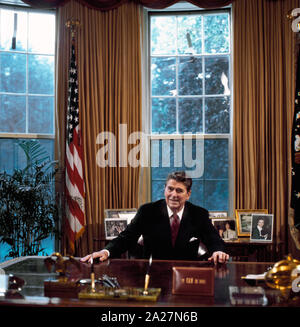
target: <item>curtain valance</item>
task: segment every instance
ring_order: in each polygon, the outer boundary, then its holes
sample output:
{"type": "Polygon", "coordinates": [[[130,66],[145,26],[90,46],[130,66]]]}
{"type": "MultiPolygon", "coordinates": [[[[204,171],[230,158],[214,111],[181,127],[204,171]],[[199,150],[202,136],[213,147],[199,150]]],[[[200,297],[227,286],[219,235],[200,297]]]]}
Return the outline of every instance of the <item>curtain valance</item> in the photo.
{"type": "MultiPolygon", "coordinates": [[[[166,8],[174,4],[180,0],[155,0],[157,1],[149,0],[77,0],[78,2],[91,8],[102,10],[104,11],[114,9],[125,3],[130,2],[134,2],[143,6],[153,9],[161,9],[166,8]]],[[[57,8],[63,5],[70,0],[46,0],[42,1],[36,0],[21,0],[25,3],[33,7],[43,9],[52,9],[57,8]]],[[[235,0],[187,0],[187,2],[191,3],[199,7],[204,8],[217,8],[227,6],[235,0]]]]}

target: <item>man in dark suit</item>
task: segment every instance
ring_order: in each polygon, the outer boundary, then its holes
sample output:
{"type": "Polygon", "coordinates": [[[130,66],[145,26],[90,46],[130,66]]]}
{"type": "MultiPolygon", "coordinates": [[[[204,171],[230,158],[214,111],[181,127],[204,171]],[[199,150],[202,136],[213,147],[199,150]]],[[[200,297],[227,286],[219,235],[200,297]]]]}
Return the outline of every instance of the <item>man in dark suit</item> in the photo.
{"type": "Polygon", "coordinates": [[[110,257],[117,256],[131,248],[138,240],[141,235],[143,236],[143,258],[149,258],[151,254],[153,259],[172,260],[198,260],[198,252],[200,241],[206,246],[208,253],[207,259],[216,263],[223,263],[227,261],[230,256],[224,252],[225,247],[223,241],[210,221],[207,210],[188,202],[191,194],[192,179],[186,176],[185,172],[176,172],[168,175],[166,182],[164,191],[165,199],[142,205],[139,209],[136,215],[124,231],[120,233],[118,237],[114,239],[102,250],[88,255],[82,258],[81,261],[90,261],[91,257],[98,258],[103,261],[110,257]]]}
{"type": "Polygon", "coordinates": [[[263,240],[267,240],[268,236],[268,234],[264,229],[264,220],[265,219],[261,218],[259,220],[258,218],[257,225],[253,228],[252,233],[252,239],[263,240]]]}

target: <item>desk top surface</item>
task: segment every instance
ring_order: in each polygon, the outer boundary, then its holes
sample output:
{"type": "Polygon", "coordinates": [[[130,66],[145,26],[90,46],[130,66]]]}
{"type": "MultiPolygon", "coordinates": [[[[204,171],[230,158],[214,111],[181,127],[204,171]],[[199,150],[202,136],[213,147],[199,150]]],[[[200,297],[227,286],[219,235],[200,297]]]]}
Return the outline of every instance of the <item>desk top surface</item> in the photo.
{"type": "MultiPolygon", "coordinates": [[[[25,280],[25,284],[22,290],[19,298],[6,298],[0,295],[0,305],[13,305],[47,306],[70,307],[74,306],[78,307],[93,306],[99,307],[104,306],[148,306],[196,307],[217,306],[232,306],[230,299],[229,286],[250,286],[240,277],[250,274],[263,274],[273,263],[268,263],[230,262],[225,265],[215,266],[215,289],[214,296],[200,296],[172,295],[172,269],[174,266],[189,267],[207,267],[212,265],[208,262],[192,261],[175,261],[153,260],[151,268],[149,288],[161,288],[161,293],[157,302],[152,303],[97,300],[90,300],[74,298],[60,298],[56,297],[52,298],[44,296],[44,280],[54,279],[58,276],[56,272],[49,273],[44,264],[45,257],[38,257],[24,257],[8,261],[0,264],[1,272],[7,274],[12,274],[25,280]]],[[[121,287],[143,287],[148,264],[147,260],[119,259],[113,259],[100,263],[94,264],[95,278],[99,278],[105,275],[112,277],[116,277],[121,287]]],[[[268,299],[267,305],[278,305],[278,301],[279,291],[268,289],[264,283],[262,286],[264,288],[268,299]]],[[[86,263],[81,263],[80,278],[86,278],[90,277],[91,265],[86,263]]],[[[300,306],[300,302],[298,297],[297,302],[293,301],[293,305],[300,306]]],[[[282,305],[291,305],[290,303],[279,303],[282,305]]]]}

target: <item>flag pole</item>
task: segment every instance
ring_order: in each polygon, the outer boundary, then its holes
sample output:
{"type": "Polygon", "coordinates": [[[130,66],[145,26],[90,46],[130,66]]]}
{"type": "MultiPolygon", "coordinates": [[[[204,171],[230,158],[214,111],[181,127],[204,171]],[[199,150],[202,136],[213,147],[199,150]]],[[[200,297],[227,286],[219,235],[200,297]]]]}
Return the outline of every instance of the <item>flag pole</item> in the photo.
{"type": "Polygon", "coordinates": [[[68,245],[71,253],[73,255],[75,251],[75,241],[81,236],[85,229],[85,189],[84,180],[83,145],[81,139],[81,133],[79,109],[79,93],[77,69],[75,50],[75,38],[76,28],[80,26],[80,21],[76,19],[70,19],[65,23],[66,27],[70,29],[71,33],[71,53],[69,67],[68,92],[68,104],[66,120],[66,145],[65,168],[66,174],[65,181],[66,199],[65,203],[66,209],[65,211],[66,239],[68,245]]]}

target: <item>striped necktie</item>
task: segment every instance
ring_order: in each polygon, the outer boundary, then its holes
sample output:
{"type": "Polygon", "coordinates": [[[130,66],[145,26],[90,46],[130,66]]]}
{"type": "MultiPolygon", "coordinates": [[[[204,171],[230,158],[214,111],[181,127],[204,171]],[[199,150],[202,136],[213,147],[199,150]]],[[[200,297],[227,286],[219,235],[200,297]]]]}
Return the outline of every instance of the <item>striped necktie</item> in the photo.
{"type": "Polygon", "coordinates": [[[171,222],[171,227],[172,243],[173,247],[174,247],[178,232],[180,224],[180,222],[179,218],[177,214],[173,214],[171,222]]]}

